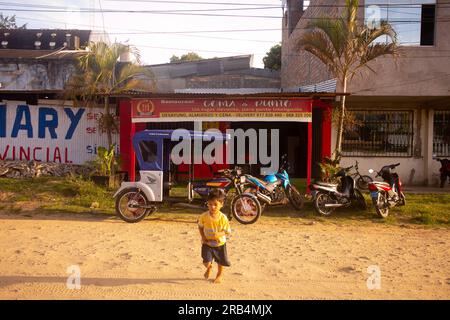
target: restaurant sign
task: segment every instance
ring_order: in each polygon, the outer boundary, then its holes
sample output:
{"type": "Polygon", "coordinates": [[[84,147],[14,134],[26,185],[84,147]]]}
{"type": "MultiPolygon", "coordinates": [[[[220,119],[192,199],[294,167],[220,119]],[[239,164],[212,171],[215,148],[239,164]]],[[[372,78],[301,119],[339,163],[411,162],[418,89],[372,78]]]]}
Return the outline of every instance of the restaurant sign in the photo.
{"type": "Polygon", "coordinates": [[[261,98],[227,99],[135,99],[131,101],[132,113],[132,122],[146,122],[195,121],[285,121],[308,122],[312,122],[312,102],[308,99],[291,98],[287,99],[277,98],[261,98]]]}

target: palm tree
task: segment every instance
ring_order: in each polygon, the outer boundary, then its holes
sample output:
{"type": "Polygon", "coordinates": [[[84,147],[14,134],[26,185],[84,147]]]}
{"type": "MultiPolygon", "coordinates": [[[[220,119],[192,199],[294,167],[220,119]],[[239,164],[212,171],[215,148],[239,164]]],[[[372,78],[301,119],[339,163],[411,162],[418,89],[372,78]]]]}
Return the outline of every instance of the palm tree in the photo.
{"type": "Polygon", "coordinates": [[[118,132],[118,127],[110,108],[110,99],[111,95],[119,94],[131,90],[142,90],[149,91],[154,89],[155,85],[153,73],[149,69],[139,65],[140,55],[137,48],[114,42],[111,46],[103,42],[91,42],[88,47],[88,50],[78,58],[78,70],[69,80],[65,89],[65,96],[84,106],[91,107],[103,104],[103,114],[100,120],[100,127],[106,131],[108,144],[112,146],[112,132],[115,128],[118,132]],[[136,58],[136,63],[118,63],[121,55],[132,53],[136,58]]]}
{"type": "MultiPolygon", "coordinates": [[[[370,62],[381,56],[390,55],[396,57],[398,53],[397,38],[396,33],[392,26],[386,21],[381,21],[377,26],[372,28],[358,23],[357,12],[359,4],[359,0],[346,0],[346,6],[342,15],[338,18],[323,17],[311,21],[307,27],[308,31],[301,37],[298,43],[299,48],[304,50],[312,54],[325,64],[328,69],[337,79],[341,86],[343,93],[347,93],[347,88],[349,83],[358,72],[365,68],[375,72],[368,64],[370,62]],[[390,39],[390,43],[381,43],[374,41],[381,36],[386,36],[390,39]]],[[[340,98],[340,104],[338,120],[338,128],[336,145],[334,155],[335,158],[339,156],[341,152],[344,121],[346,115],[345,106],[345,94],[340,98]]]]}

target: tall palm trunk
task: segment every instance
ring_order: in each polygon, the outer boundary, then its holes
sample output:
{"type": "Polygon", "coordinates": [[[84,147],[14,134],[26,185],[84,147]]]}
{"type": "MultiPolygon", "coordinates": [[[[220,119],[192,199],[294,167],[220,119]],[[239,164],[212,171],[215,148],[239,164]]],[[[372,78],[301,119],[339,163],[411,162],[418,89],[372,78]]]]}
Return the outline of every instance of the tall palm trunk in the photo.
{"type": "Polygon", "coordinates": [[[110,112],[109,97],[107,96],[105,96],[104,101],[104,116],[105,118],[104,125],[106,132],[107,136],[108,146],[111,146],[112,144],[112,121],[110,112]]]}
{"type": "MultiPolygon", "coordinates": [[[[104,117],[105,115],[104,127],[106,131],[108,144],[108,151],[110,147],[111,148],[113,142],[112,141],[113,118],[113,117],[110,112],[109,96],[104,97],[104,113],[105,111],[104,117]]],[[[116,172],[115,171],[115,167],[114,163],[112,163],[111,168],[111,175],[114,176],[116,172]]]]}
{"type": "MultiPolygon", "coordinates": [[[[345,102],[346,96],[344,95],[342,96],[341,97],[339,115],[339,122],[337,136],[335,152],[336,153],[335,157],[336,157],[341,153],[342,145],[342,140],[344,127],[345,111],[345,102]]],[[[343,92],[345,95],[347,88],[347,78],[345,75],[342,80],[343,92]]]]}

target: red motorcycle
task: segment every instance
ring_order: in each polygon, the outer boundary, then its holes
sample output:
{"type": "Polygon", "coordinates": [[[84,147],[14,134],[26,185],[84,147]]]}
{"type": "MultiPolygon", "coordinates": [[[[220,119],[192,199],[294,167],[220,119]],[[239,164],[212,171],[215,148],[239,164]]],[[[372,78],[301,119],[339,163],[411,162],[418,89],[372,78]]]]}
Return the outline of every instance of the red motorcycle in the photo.
{"type": "Polygon", "coordinates": [[[371,197],[377,213],[380,217],[385,218],[388,216],[390,208],[396,206],[404,206],[406,203],[405,196],[402,190],[402,184],[400,178],[397,173],[391,171],[401,164],[400,163],[385,166],[378,172],[372,169],[369,170],[370,173],[377,172],[376,177],[381,176],[384,182],[377,181],[371,182],[368,185],[371,197]]]}
{"type": "Polygon", "coordinates": [[[440,174],[440,187],[443,188],[448,177],[450,182],[450,160],[448,159],[439,159],[437,158],[435,159],[441,163],[440,174]]]}

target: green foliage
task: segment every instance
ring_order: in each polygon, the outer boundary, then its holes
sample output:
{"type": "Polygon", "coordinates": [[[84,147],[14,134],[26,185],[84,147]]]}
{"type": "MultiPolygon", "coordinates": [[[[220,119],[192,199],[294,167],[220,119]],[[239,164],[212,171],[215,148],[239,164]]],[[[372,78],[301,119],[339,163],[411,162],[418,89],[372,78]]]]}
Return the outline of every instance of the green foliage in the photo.
{"type": "Polygon", "coordinates": [[[276,46],[271,47],[270,51],[266,53],[266,55],[263,59],[264,67],[265,69],[280,70],[281,68],[281,49],[282,49],[280,44],[274,45],[276,46]]]}
{"type": "Polygon", "coordinates": [[[333,153],[332,157],[324,157],[320,164],[319,165],[321,172],[320,180],[324,182],[333,183],[337,183],[339,182],[337,178],[335,177],[336,173],[342,168],[339,165],[341,159],[341,155],[338,152],[334,154],[333,153]]]}
{"type": "Polygon", "coordinates": [[[114,174],[117,170],[120,164],[120,156],[115,154],[115,144],[111,144],[108,150],[104,147],[100,146],[97,149],[97,154],[96,158],[92,161],[88,162],[87,165],[93,167],[95,172],[103,176],[110,176],[114,174]]]}
{"type": "Polygon", "coordinates": [[[170,63],[182,62],[193,61],[201,60],[203,59],[201,56],[194,52],[189,52],[189,53],[182,55],[181,56],[181,57],[174,55],[170,58],[170,63]]]}
{"type": "Polygon", "coordinates": [[[0,13],[0,29],[26,29],[27,25],[27,24],[21,25],[23,26],[18,26],[16,23],[16,17],[15,15],[9,16],[2,16],[4,15],[0,13]]]}
{"type": "Polygon", "coordinates": [[[100,124],[106,132],[108,140],[108,145],[112,144],[112,133],[114,130],[118,131],[118,126],[114,118],[115,112],[110,110],[110,106],[109,97],[114,94],[120,94],[131,90],[152,91],[155,87],[155,82],[153,73],[149,68],[139,65],[140,55],[139,51],[135,47],[117,43],[109,45],[103,42],[90,42],[87,52],[82,52],[78,62],[77,72],[70,78],[65,88],[64,93],[65,98],[74,101],[78,105],[85,107],[97,107],[102,104],[104,109],[100,124]],[[136,59],[136,63],[118,63],[120,56],[131,53],[136,59]]]}

